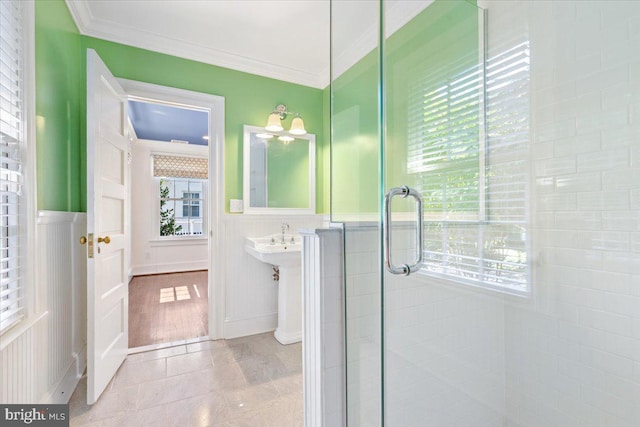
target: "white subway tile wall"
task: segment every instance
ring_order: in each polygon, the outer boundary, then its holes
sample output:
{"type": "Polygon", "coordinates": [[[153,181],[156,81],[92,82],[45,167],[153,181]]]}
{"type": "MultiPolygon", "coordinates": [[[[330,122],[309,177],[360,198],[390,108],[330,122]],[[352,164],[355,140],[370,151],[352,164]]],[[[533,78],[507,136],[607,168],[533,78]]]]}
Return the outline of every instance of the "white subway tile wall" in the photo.
{"type": "Polygon", "coordinates": [[[344,273],[346,277],[346,306],[347,388],[347,421],[349,426],[376,427],[380,425],[381,405],[381,353],[380,300],[381,294],[379,228],[375,226],[362,226],[345,224],[345,260],[344,273]]]}
{"type": "Polygon", "coordinates": [[[505,2],[487,1],[480,4],[489,10],[489,50],[493,41],[503,41],[527,31],[531,43],[532,97],[532,154],[535,185],[532,189],[532,253],[535,277],[533,299],[523,304],[506,303],[505,307],[506,377],[506,426],[637,426],[640,422],[640,384],[636,368],[640,357],[640,288],[640,254],[637,243],[640,215],[636,198],[640,184],[640,167],[637,155],[640,144],[640,117],[634,116],[640,97],[637,73],[640,62],[640,38],[634,28],[640,17],[640,3],[620,1],[505,2]]]}

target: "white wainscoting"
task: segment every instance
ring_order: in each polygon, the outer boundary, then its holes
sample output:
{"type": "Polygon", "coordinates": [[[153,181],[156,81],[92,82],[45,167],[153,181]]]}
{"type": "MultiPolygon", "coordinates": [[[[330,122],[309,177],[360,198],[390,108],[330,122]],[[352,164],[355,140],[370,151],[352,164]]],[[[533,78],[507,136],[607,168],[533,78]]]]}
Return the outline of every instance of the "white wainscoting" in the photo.
{"type": "Polygon", "coordinates": [[[223,219],[223,232],[221,246],[223,256],[218,260],[212,260],[212,270],[219,269],[223,270],[219,276],[224,278],[225,301],[224,338],[232,338],[256,334],[274,330],[277,325],[277,282],[272,279],[272,267],[255,259],[244,251],[244,237],[257,237],[280,233],[282,223],[286,222],[290,227],[290,233],[298,233],[299,229],[320,227],[326,219],[323,215],[294,215],[280,216],[270,215],[224,214],[223,219]]]}
{"type": "Polygon", "coordinates": [[[37,219],[36,253],[28,260],[35,263],[36,272],[35,283],[28,284],[28,290],[35,293],[33,313],[27,321],[5,335],[0,343],[0,364],[2,371],[2,386],[0,390],[0,401],[4,403],[67,403],[86,366],[86,265],[85,248],[77,242],[86,229],[86,213],[39,211],[37,219]]]}

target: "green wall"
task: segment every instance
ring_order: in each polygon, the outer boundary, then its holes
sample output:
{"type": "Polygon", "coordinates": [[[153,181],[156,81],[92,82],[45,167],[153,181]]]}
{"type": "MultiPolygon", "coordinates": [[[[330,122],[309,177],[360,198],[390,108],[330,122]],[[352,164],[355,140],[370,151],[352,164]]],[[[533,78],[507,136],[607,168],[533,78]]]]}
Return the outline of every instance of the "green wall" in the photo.
{"type": "Polygon", "coordinates": [[[77,31],[63,0],[38,0],[36,4],[36,62],[37,88],[36,99],[38,120],[44,123],[38,130],[38,209],[86,211],[85,152],[85,78],[86,48],[93,48],[115,76],[123,78],[216,95],[225,97],[225,210],[228,211],[228,199],[242,198],[242,125],[247,124],[260,126],[265,123],[269,112],[276,104],[285,103],[293,110],[301,113],[308,132],[316,134],[317,158],[317,212],[326,212],[329,208],[325,190],[329,169],[325,161],[329,143],[324,139],[323,114],[323,94],[322,90],[223,68],[81,35],[77,31]]]}
{"type": "Polygon", "coordinates": [[[84,92],[85,76],[81,51],[81,38],[63,1],[37,1],[36,6],[36,121],[38,208],[59,211],[86,211],[86,194],[84,165],[85,153],[84,138],[81,134],[81,111],[84,111],[84,92]]]}
{"type": "Polygon", "coordinates": [[[379,55],[377,49],[365,57],[335,80],[332,85],[331,108],[332,143],[331,150],[331,213],[333,221],[345,221],[367,218],[357,218],[362,214],[378,213],[379,201],[380,164],[379,109],[379,55]]]}
{"type": "MultiPolygon", "coordinates": [[[[381,54],[377,47],[332,82],[331,97],[331,214],[334,221],[354,219],[371,219],[370,215],[380,212],[382,173],[385,189],[402,185],[417,186],[419,176],[407,172],[407,144],[409,140],[408,124],[412,113],[409,109],[409,98],[412,94],[411,84],[437,69],[446,68],[448,75],[477,63],[479,42],[478,21],[478,9],[473,2],[438,0],[385,40],[381,54]],[[380,85],[380,75],[384,75],[384,83],[380,85]],[[384,157],[380,154],[383,139],[384,157]],[[379,108],[380,102],[384,102],[382,113],[379,108]],[[383,126],[379,125],[383,114],[383,126]]],[[[413,209],[413,203],[393,203],[402,210],[413,209]]],[[[333,43],[347,43],[355,41],[334,40],[333,43]]]]}

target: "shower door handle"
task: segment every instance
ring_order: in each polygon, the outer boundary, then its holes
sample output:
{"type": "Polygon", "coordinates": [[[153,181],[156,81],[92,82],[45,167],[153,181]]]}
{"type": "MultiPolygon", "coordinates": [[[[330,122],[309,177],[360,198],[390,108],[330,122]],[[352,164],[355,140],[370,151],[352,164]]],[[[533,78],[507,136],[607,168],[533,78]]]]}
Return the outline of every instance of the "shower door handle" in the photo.
{"type": "Polygon", "coordinates": [[[390,273],[400,275],[409,275],[422,267],[423,257],[423,202],[420,193],[413,189],[406,186],[393,188],[386,194],[384,199],[383,226],[384,253],[385,259],[385,266],[390,273]],[[394,196],[399,196],[403,198],[412,197],[416,200],[417,232],[416,238],[417,238],[416,244],[417,258],[413,264],[403,264],[399,266],[395,266],[391,258],[391,201],[394,196]]]}

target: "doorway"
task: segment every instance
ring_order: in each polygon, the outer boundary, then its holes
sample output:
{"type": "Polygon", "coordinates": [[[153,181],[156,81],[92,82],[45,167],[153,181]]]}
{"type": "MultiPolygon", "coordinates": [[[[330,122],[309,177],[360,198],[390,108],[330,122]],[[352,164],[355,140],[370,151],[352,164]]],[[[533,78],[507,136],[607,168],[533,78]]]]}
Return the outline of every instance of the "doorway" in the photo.
{"type": "Polygon", "coordinates": [[[136,138],[131,140],[131,228],[129,345],[130,353],[220,337],[223,312],[221,281],[222,266],[212,264],[218,250],[220,213],[223,208],[222,197],[223,179],[222,168],[224,108],[224,98],[127,80],[118,79],[128,96],[130,126],[136,138]]]}
{"type": "Polygon", "coordinates": [[[179,344],[208,337],[208,270],[209,187],[216,182],[209,181],[209,135],[210,111],[206,109],[131,96],[128,101],[129,121],[133,138],[131,150],[131,199],[131,234],[129,301],[129,347],[132,352],[179,344]]]}

